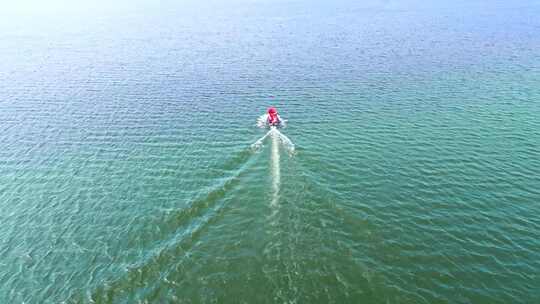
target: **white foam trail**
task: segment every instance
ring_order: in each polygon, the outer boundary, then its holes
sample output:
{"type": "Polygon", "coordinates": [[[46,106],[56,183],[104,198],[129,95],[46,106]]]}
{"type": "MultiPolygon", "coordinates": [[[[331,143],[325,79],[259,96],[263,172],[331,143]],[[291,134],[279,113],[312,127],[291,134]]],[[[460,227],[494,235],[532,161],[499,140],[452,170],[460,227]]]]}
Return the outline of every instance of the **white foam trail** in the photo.
{"type": "MultiPolygon", "coordinates": [[[[294,153],[295,147],[291,140],[280,132],[275,126],[271,126],[269,131],[263,136],[250,146],[254,151],[258,151],[262,146],[265,139],[270,136],[272,141],[271,154],[271,164],[272,186],[272,197],[271,206],[277,206],[279,200],[280,188],[280,153],[279,149],[280,147],[280,142],[288,152],[291,157],[294,153]]],[[[266,118],[264,115],[259,118],[258,122],[262,121],[266,124],[266,118]]]]}
{"type": "Polygon", "coordinates": [[[273,126],[269,132],[271,134],[272,142],[271,160],[272,174],[272,191],[273,189],[271,205],[276,206],[279,199],[280,181],[280,161],[279,148],[280,132],[273,126]]]}
{"type": "Polygon", "coordinates": [[[257,126],[260,128],[265,128],[267,125],[268,114],[264,114],[257,118],[257,126]]]}
{"type": "Polygon", "coordinates": [[[266,134],[251,145],[251,148],[255,151],[257,151],[262,147],[264,139],[270,135],[272,131],[272,128],[271,130],[266,133],[266,134]]]}
{"type": "Polygon", "coordinates": [[[276,133],[279,138],[279,139],[286,149],[291,156],[293,155],[295,150],[295,146],[289,138],[283,134],[276,128],[274,128],[274,132],[276,133]]]}

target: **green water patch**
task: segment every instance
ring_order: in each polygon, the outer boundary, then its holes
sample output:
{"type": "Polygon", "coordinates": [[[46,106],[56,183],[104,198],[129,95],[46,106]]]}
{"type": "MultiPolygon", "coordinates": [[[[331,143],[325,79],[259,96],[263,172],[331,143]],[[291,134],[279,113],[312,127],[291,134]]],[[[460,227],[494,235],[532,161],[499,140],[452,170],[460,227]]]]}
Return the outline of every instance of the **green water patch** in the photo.
{"type": "Polygon", "coordinates": [[[227,171],[229,176],[216,180],[214,185],[200,191],[199,197],[186,204],[182,204],[182,208],[175,210],[169,210],[160,215],[145,216],[131,222],[127,233],[128,239],[124,241],[126,248],[141,248],[130,259],[138,261],[129,263],[122,272],[122,276],[117,278],[102,278],[106,283],[100,284],[90,292],[76,292],[68,302],[88,301],[93,302],[114,302],[127,292],[141,288],[142,280],[158,280],[162,273],[158,270],[169,264],[182,254],[186,254],[204,231],[206,226],[211,224],[218,220],[226,205],[230,199],[226,199],[241,182],[242,178],[252,158],[252,153],[248,150],[243,150],[224,164],[220,171],[220,175],[227,171]],[[148,229],[140,229],[141,224],[148,229]]]}

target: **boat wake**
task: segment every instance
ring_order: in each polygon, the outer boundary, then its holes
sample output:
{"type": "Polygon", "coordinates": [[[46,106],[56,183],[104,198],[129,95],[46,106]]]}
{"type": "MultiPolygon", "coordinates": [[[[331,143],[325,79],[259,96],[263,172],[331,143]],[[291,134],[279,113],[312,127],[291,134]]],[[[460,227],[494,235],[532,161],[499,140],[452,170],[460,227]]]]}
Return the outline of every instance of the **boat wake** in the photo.
{"type": "Polygon", "coordinates": [[[257,152],[261,149],[266,138],[269,137],[271,138],[271,164],[272,186],[272,198],[271,205],[276,206],[279,200],[280,186],[281,173],[280,166],[280,151],[279,149],[281,145],[288,153],[290,157],[294,155],[295,147],[291,140],[286,136],[279,131],[276,127],[272,126],[266,134],[251,145],[253,151],[257,152]]]}
{"type": "MultiPolygon", "coordinates": [[[[271,134],[272,140],[271,164],[272,170],[272,198],[271,205],[276,206],[279,199],[280,181],[280,175],[281,177],[280,168],[279,142],[279,137],[277,132],[273,131],[271,134]]],[[[271,128],[277,130],[274,126],[271,128]]]]}
{"type": "Polygon", "coordinates": [[[275,127],[271,127],[267,133],[252,144],[251,147],[254,152],[258,152],[263,147],[264,141],[269,135],[273,139],[272,142],[273,146],[279,146],[280,143],[290,156],[294,155],[295,151],[295,146],[293,142],[286,136],[282,133],[275,127]],[[274,142],[274,138],[277,140],[274,142]]]}

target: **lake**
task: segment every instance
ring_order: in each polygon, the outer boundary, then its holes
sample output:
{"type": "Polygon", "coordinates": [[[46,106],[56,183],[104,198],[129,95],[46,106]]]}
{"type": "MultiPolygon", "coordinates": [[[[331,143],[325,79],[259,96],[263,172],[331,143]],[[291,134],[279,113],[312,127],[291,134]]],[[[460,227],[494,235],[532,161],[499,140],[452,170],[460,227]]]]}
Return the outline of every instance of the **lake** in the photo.
{"type": "Polygon", "coordinates": [[[534,303],[540,301],[540,4],[536,1],[375,1],[242,0],[205,2],[187,1],[50,2],[46,5],[33,0],[0,5],[0,157],[0,303],[534,303]],[[293,153],[271,135],[258,150],[250,146],[268,132],[255,124],[269,106],[275,106],[288,125],[278,130],[296,145],[293,153]]]}

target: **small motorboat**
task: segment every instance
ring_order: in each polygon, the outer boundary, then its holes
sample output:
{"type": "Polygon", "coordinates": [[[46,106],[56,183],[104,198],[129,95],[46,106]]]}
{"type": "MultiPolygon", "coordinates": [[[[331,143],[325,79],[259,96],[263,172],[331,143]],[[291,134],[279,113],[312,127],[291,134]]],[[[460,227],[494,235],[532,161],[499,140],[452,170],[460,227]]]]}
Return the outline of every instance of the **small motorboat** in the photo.
{"type": "Polygon", "coordinates": [[[276,127],[281,125],[282,121],[282,120],[279,115],[276,108],[275,107],[271,107],[269,108],[268,108],[266,121],[269,127],[270,126],[274,126],[276,127]]]}

